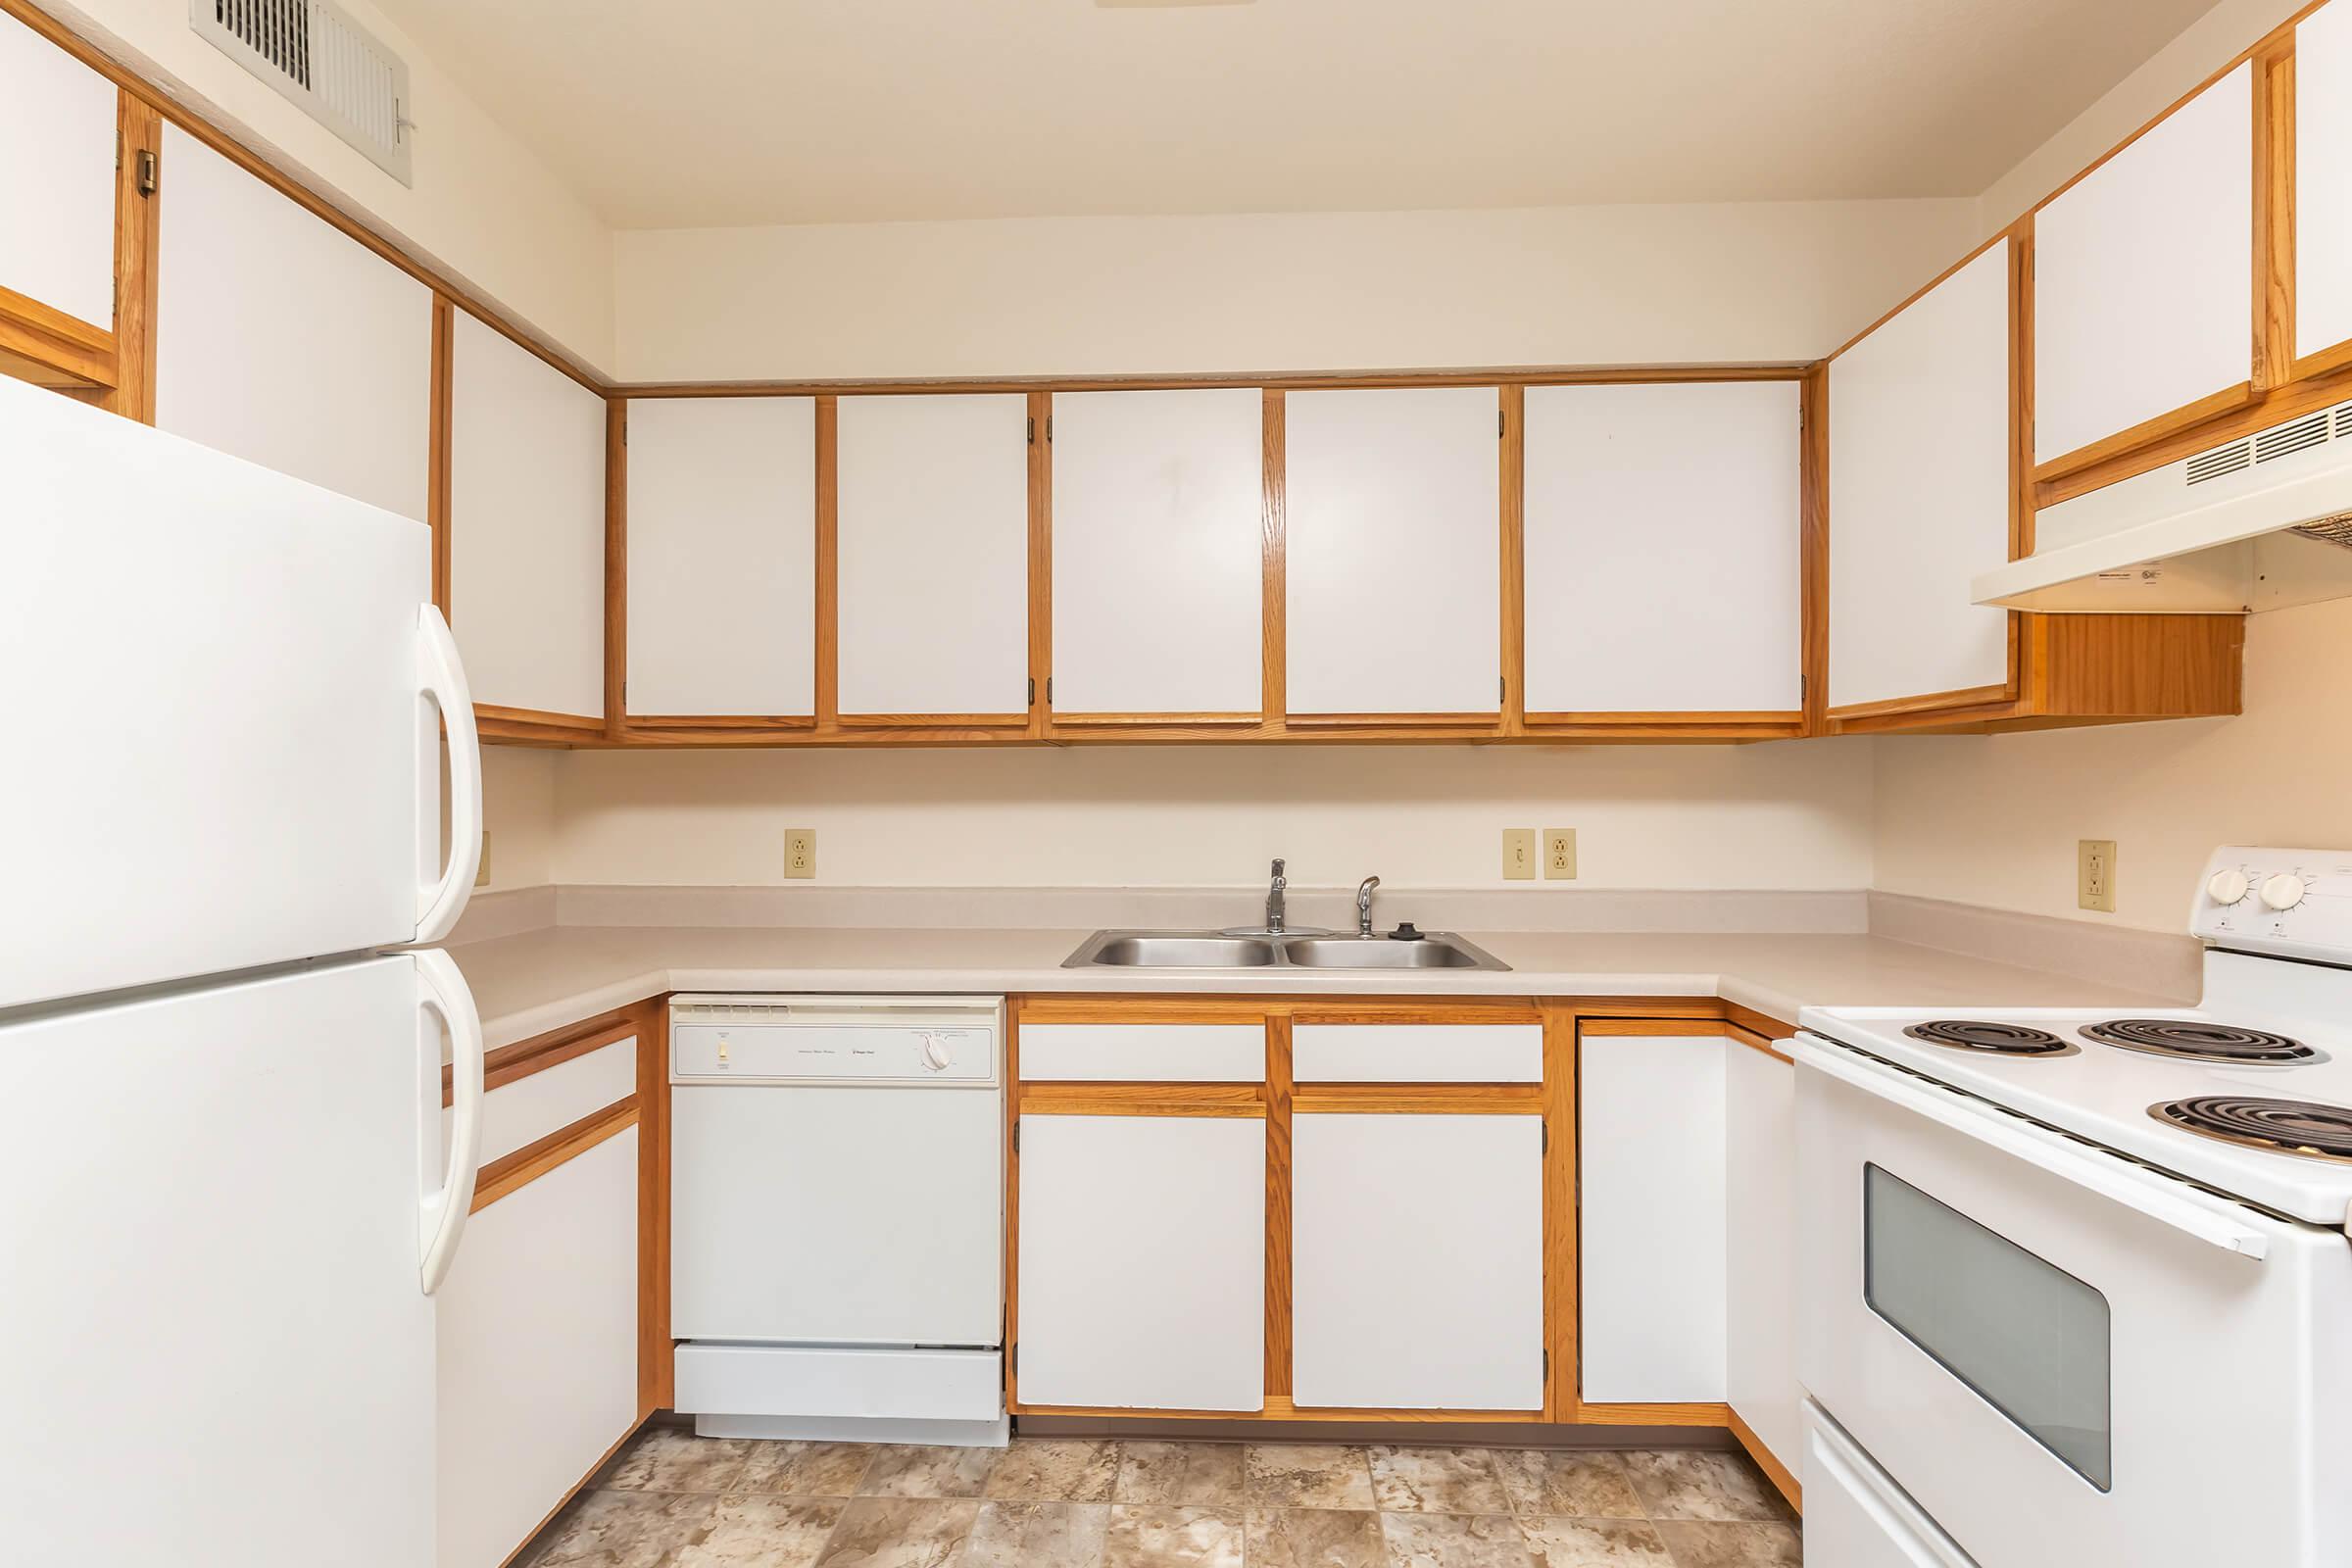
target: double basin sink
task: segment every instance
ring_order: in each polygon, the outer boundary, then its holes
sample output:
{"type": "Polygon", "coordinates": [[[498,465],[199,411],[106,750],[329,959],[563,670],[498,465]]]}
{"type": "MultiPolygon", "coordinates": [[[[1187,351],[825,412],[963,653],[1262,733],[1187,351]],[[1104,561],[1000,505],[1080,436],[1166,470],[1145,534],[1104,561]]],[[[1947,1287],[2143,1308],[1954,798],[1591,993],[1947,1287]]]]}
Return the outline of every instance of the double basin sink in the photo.
{"type": "Polygon", "coordinates": [[[1504,971],[1510,967],[1458,936],[1437,932],[1406,939],[1376,935],[1367,937],[1312,932],[1291,934],[1180,931],[1100,930],[1064,961],[1063,967],[1247,969],[1293,967],[1373,970],[1459,969],[1504,971]]]}

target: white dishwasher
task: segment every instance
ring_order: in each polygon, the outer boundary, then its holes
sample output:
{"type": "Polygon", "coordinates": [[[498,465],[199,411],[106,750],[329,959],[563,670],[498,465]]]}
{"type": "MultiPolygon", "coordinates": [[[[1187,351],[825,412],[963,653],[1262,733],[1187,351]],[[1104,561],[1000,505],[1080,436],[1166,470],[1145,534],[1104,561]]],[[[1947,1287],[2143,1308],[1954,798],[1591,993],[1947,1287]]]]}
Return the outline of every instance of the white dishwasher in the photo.
{"type": "Polygon", "coordinates": [[[1009,1432],[1002,1395],[1004,1138],[1002,998],[742,995],[680,995],[671,1001],[671,1213],[675,1406],[703,1435],[1002,1445],[1009,1432]]]}

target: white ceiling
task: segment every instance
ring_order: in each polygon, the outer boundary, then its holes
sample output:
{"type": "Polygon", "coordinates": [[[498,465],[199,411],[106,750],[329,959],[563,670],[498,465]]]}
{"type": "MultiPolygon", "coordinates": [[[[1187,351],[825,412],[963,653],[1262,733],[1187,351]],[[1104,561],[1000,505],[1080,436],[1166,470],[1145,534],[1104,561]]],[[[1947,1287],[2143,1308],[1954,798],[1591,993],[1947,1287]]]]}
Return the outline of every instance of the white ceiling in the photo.
{"type": "Polygon", "coordinates": [[[1165,8],[1060,0],[377,0],[382,10],[612,223],[624,228],[994,217],[1976,195],[2204,11],[2212,0],[1273,0],[1165,8]]]}

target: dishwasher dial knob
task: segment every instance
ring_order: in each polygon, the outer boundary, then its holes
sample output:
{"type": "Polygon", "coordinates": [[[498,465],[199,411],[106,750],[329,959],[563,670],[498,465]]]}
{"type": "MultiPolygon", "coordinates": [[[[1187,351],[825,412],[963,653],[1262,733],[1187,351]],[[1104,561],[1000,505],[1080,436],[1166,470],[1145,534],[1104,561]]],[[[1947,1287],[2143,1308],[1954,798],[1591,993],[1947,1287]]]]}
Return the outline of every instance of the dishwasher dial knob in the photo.
{"type": "Polygon", "coordinates": [[[2279,873],[2265,880],[2260,891],[2263,904],[2273,910],[2284,911],[2297,906],[2303,900],[2307,886],[2300,877],[2291,873],[2279,873]]]}
{"type": "Polygon", "coordinates": [[[2225,906],[2234,906],[2246,897],[2250,889],[2249,879],[2243,870],[2231,868],[2216,872],[2207,884],[2207,892],[2214,903],[2225,906]]]}
{"type": "Polygon", "coordinates": [[[944,1071],[954,1064],[954,1050],[949,1043],[936,1035],[925,1035],[921,1049],[921,1055],[924,1066],[933,1072],[944,1071]]]}

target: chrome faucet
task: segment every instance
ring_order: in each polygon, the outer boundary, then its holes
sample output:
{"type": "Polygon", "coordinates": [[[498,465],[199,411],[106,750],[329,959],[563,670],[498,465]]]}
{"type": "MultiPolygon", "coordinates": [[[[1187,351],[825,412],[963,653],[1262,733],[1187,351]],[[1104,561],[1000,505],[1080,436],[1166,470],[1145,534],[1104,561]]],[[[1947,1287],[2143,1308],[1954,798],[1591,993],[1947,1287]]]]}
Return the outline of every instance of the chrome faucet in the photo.
{"type": "Polygon", "coordinates": [[[1270,935],[1282,935],[1285,929],[1287,881],[1285,874],[1285,859],[1277,858],[1272,861],[1272,878],[1266,905],[1265,929],[1270,935]]]}
{"type": "Polygon", "coordinates": [[[1359,938],[1368,939],[1375,935],[1371,909],[1374,890],[1380,885],[1380,878],[1376,875],[1366,877],[1359,886],[1356,896],[1359,938]]]}

